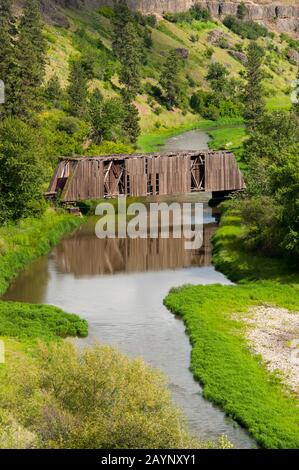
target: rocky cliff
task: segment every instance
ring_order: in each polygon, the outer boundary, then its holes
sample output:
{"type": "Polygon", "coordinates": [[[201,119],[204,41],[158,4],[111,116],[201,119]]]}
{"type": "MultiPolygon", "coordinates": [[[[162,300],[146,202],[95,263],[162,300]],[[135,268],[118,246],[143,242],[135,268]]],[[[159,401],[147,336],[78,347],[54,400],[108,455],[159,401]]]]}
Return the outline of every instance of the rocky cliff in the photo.
{"type": "MultiPolygon", "coordinates": [[[[294,32],[299,34],[299,0],[285,0],[281,3],[268,0],[245,1],[248,12],[248,18],[257,21],[271,25],[281,32],[294,32]]],[[[134,9],[138,9],[145,14],[153,14],[151,13],[161,14],[164,12],[178,12],[187,10],[195,3],[199,3],[208,8],[214,17],[221,19],[229,14],[236,14],[240,0],[210,0],[127,0],[130,7],[134,9]]],[[[113,4],[113,0],[57,0],[53,1],[45,0],[41,0],[45,11],[52,10],[52,15],[55,11],[54,4],[66,7],[79,7],[96,8],[100,6],[113,4]]]]}

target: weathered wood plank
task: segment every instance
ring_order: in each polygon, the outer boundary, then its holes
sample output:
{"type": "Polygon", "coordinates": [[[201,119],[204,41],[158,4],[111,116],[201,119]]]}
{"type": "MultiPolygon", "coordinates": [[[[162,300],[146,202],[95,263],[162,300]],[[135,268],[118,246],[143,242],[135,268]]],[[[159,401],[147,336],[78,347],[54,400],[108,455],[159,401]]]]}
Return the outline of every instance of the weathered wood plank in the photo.
{"type": "Polygon", "coordinates": [[[204,191],[208,192],[242,190],[245,186],[243,178],[233,154],[226,151],[217,151],[195,151],[123,155],[112,155],[106,156],[61,158],[49,186],[48,193],[54,194],[62,189],[61,198],[63,202],[73,202],[86,199],[99,199],[105,196],[115,197],[120,194],[125,194],[133,196],[145,196],[149,194],[159,195],[187,193],[194,191],[204,191]]]}

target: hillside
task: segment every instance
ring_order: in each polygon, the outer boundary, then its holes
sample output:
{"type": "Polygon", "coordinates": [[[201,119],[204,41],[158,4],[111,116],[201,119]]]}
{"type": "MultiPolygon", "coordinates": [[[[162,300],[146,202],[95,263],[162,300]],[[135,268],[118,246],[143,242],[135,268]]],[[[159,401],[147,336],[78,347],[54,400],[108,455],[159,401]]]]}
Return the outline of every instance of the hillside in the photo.
{"type": "MultiPolygon", "coordinates": [[[[148,53],[147,65],[143,65],[142,74],[143,92],[137,97],[137,104],[141,117],[141,127],[144,134],[164,127],[176,127],[198,121],[198,116],[190,113],[190,109],[167,111],[153,96],[149,96],[147,86],[158,83],[161,69],[168,51],[172,49],[185,49],[188,57],[184,62],[182,77],[185,87],[185,93],[188,98],[198,88],[208,89],[208,84],[205,78],[209,64],[218,61],[227,67],[232,77],[241,78],[244,68],[242,63],[243,55],[239,50],[245,50],[249,41],[233,33],[218,21],[203,22],[199,21],[176,23],[161,18],[156,27],[151,29],[153,44],[148,53]],[[227,44],[217,43],[217,35],[223,34],[227,44]]],[[[112,31],[108,13],[105,9],[94,11],[86,9],[63,9],[70,26],[66,28],[48,24],[44,29],[48,43],[47,80],[54,74],[58,76],[63,86],[67,85],[69,73],[69,59],[75,56],[88,56],[96,62],[95,78],[90,81],[90,87],[99,87],[105,96],[114,96],[118,94],[117,74],[113,74],[111,81],[104,78],[109,69],[117,68],[111,49],[111,41],[112,31]]],[[[259,39],[266,51],[265,79],[264,84],[267,97],[267,104],[270,109],[290,107],[290,90],[298,68],[288,60],[284,52],[288,44],[277,35],[272,38],[268,37],[259,39]]]]}
{"type": "MultiPolygon", "coordinates": [[[[269,0],[248,0],[244,2],[248,11],[247,18],[264,23],[269,27],[280,32],[285,32],[299,34],[299,7],[294,0],[280,0],[273,2],[269,0]]],[[[150,0],[129,0],[128,3],[131,8],[140,10],[143,14],[162,14],[165,12],[179,12],[188,10],[193,4],[198,3],[204,7],[209,9],[214,18],[222,19],[228,14],[236,15],[240,0],[164,0],[157,1],[150,0]]],[[[113,0],[58,0],[52,1],[46,0],[42,0],[45,9],[54,17],[60,14],[54,12],[53,3],[57,5],[56,12],[59,11],[59,7],[78,7],[94,9],[104,5],[113,5],[113,0]]]]}

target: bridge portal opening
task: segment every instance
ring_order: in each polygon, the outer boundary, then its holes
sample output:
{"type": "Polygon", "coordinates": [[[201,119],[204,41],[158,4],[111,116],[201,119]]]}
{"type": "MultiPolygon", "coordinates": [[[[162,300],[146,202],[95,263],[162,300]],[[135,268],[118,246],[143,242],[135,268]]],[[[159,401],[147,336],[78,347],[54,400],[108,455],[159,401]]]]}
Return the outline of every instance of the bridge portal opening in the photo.
{"type": "Polygon", "coordinates": [[[205,191],[205,157],[200,155],[191,158],[191,192],[205,191]]]}
{"type": "Polygon", "coordinates": [[[124,160],[118,160],[116,161],[112,160],[110,161],[106,161],[104,165],[104,197],[111,197],[126,194],[126,190],[130,192],[130,187],[128,189],[128,185],[130,186],[130,181],[124,177],[126,176],[125,168],[125,164],[124,160]]]}

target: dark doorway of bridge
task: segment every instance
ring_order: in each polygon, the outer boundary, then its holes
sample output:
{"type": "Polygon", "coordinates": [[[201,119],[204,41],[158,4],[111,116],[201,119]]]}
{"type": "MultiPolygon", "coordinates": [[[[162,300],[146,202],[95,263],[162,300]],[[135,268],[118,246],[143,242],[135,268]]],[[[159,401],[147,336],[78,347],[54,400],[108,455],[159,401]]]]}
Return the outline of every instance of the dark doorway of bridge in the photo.
{"type": "Polygon", "coordinates": [[[199,191],[204,191],[205,189],[205,164],[204,157],[202,156],[196,156],[191,159],[191,190],[192,192],[199,191]]]}

